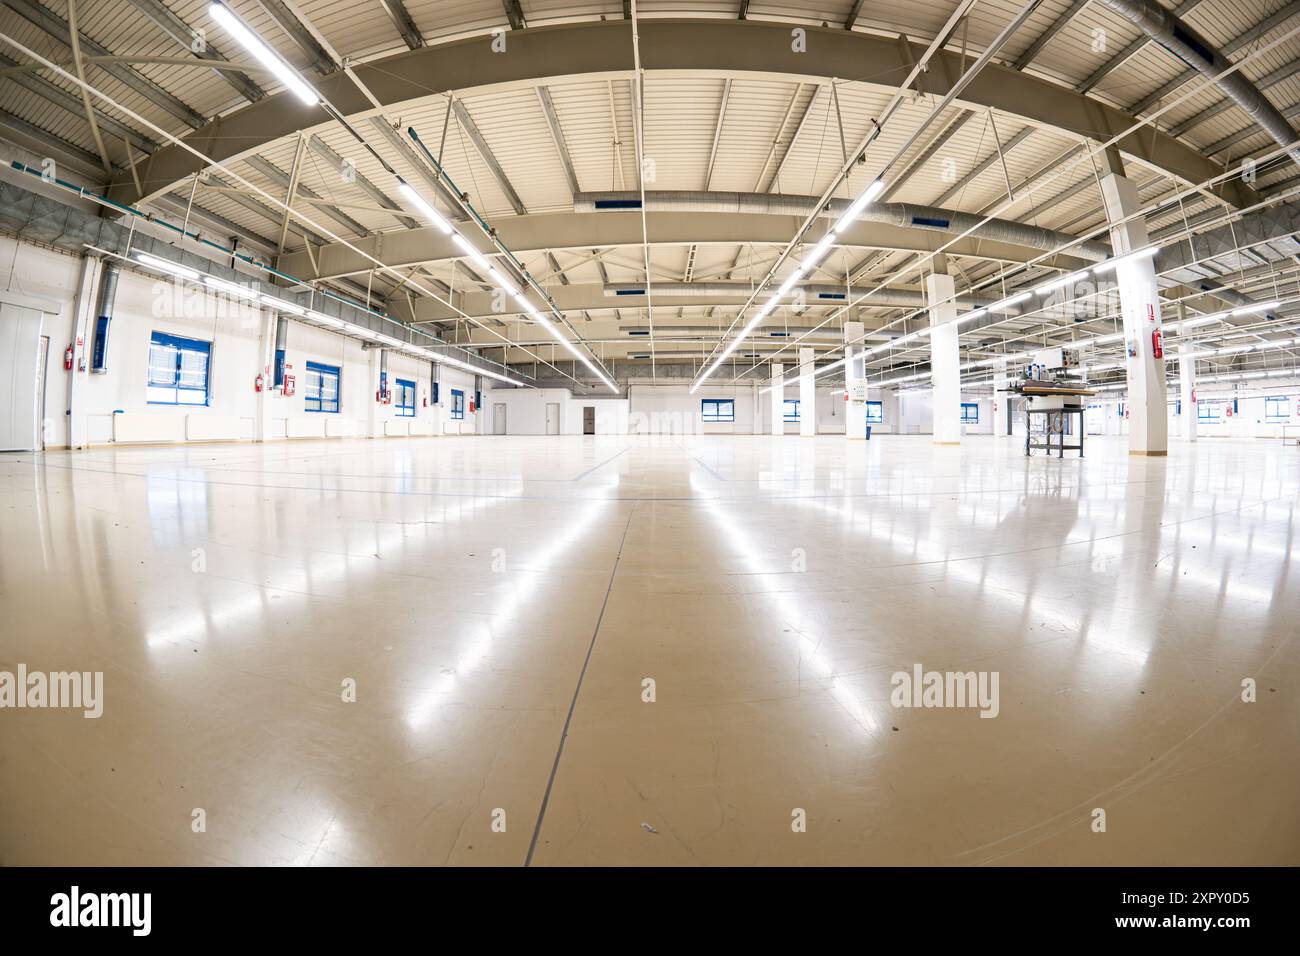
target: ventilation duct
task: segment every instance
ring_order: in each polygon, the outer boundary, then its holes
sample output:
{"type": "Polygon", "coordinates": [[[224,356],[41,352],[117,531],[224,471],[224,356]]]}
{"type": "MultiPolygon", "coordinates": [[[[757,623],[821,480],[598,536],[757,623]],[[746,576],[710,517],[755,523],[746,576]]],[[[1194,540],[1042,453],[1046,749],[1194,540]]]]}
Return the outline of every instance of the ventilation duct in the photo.
{"type": "MultiPolygon", "coordinates": [[[[1092,262],[1100,261],[1110,256],[1110,245],[1095,241],[1082,241],[1065,233],[1000,219],[984,222],[981,216],[937,207],[899,203],[867,204],[858,217],[859,221],[956,234],[971,231],[972,236],[1049,252],[1068,247],[1064,254],[1092,262]]],[[[799,195],[716,192],[659,191],[646,193],[645,212],[698,212],[764,214],[804,218],[816,208],[817,198],[799,195]]],[[[631,192],[576,193],[574,200],[574,212],[624,211],[641,208],[639,194],[631,192]]],[[[853,201],[845,199],[832,199],[818,212],[821,218],[838,219],[853,201]]]]}
{"type": "MultiPolygon", "coordinates": [[[[819,284],[805,284],[794,287],[802,292],[808,305],[825,304],[829,305],[844,304],[851,302],[866,307],[924,308],[927,304],[924,293],[905,290],[883,289],[875,292],[860,302],[856,302],[863,290],[846,289],[843,285],[819,284]]],[[[732,297],[745,300],[752,293],[753,287],[745,283],[693,282],[656,282],[651,285],[651,293],[654,298],[667,297],[732,297]]],[[[645,285],[640,283],[613,283],[604,285],[605,297],[645,296],[645,285]]],[[[958,308],[971,309],[991,304],[998,299],[987,297],[973,297],[962,295],[957,298],[958,308]]],[[[1019,308],[1012,308],[1007,314],[1019,314],[1019,308]]]]}
{"type": "Polygon", "coordinates": [[[1288,155],[1300,165],[1300,151],[1290,148],[1297,138],[1296,132],[1285,118],[1253,83],[1239,70],[1225,76],[1219,76],[1233,65],[1205,38],[1173,14],[1150,0],[1100,0],[1102,5],[1136,25],[1150,38],[1212,82],[1280,145],[1288,148],[1288,155]]]}
{"type": "Polygon", "coordinates": [[[95,326],[92,339],[90,371],[96,374],[103,374],[107,372],[107,348],[118,283],[119,271],[115,263],[109,262],[105,264],[97,299],[95,326]]]}

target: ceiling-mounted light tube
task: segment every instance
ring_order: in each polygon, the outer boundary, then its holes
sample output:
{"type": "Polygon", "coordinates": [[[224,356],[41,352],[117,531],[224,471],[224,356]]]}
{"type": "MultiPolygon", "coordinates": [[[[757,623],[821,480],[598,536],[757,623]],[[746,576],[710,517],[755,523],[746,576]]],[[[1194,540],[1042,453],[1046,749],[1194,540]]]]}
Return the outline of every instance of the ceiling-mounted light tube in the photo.
{"type": "Polygon", "coordinates": [[[398,188],[401,195],[427,219],[441,231],[450,236],[453,232],[453,228],[448,220],[444,217],[419,193],[407,182],[398,178],[398,188]]]}
{"type": "Polygon", "coordinates": [[[492,267],[489,261],[477,248],[458,232],[452,232],[453,243],[458,246],[472,262],[476,264],[481,270],[486,271],[492,267]]]}
{"type": "Polygon", "coordinates": [[[306,308],[270,295],[262,294],[259,299],[263,304],[274,310],[283,311],[302,316],[306,315],[308,311],[306,308]]]}
{"type": "Polygon", "coordinates": [[[987,307],[989,311],[995,312],[1000,311],[1004,311],[1010,306],[1026,300],[1033,294],[1029,291],[1025,291],[1003,299],[987,307]]]}
{"type": "Polygon", "coordinates": [[[138,253],[135,257],[136,261],[151,268],[168,273],[181,278],[196,280],[200,279],[200,273],[193,269],[143,253],[138,253]]]}
{"type": "Polygon", "coordinates": [[[307,313],[307,318],[315,322],[336,328],[344,328],[345,323],[341,320],[313,310],[307,313]]]}
{"type": "Polygon", "coordinates": [[[1034,291],[1040,294],[1044,294],[1076,283],[1088,277],[1090,270],[1081,270],[1050,281],[1037,287],[1034,291]]]}
{"type": "Polygon", "coordinates": [[[1235,316],[1248,314],[1271,310],[1281,305],[1278,301],[1271,301],[1234,309],[1231,314],[1235,316]]]}
{"type": "Polygon", "coordinates": [[[1106,260],[1092,267],[1093,273],[1100,273],[1112,271],[1120,265],[1135,262],[1145,258],[1152,257],[1160,251],[1160,245],[1149,247],[1111,259],[1106,260]]]}
{"type": "Polygon", "coordinates": [[[962,323],[976,319],[988,313],[988,309],[981,307],[965,314],[958,319],[958,323],[962,323]]]}
{"type": "Polygon", "coordinates": [[[208,9],[209,15],[219,24],[307,106],[317,106],[321,98],[301,76],[250,28],[222,3],[213,1],[208,9]]]}
{"type": "Polygon", "coordinates": [[[205,275],[202,280],[204,284],[217,291],[242,298],[251,300],[260,298],[260,293],[250,288],[222,279],[209,275],[205,275]]]}
{"type": "Polygon", "coordinates": [[[836,237],[836,233],[833,228],[816,244],[808,255],[803,260],[800,266],[800,271],[807,272],[814,268],[821,260],[830,248],[836,237]]]}
{"type": "Polygon", "coordinates": [[[848,208],[836,222],[834,228],[834,232],[840,232],[856,220],[859,214],[878,196],[885,190],[885,184],[882,179],[877,178],[866,187],[863,192],[848,208]]]}

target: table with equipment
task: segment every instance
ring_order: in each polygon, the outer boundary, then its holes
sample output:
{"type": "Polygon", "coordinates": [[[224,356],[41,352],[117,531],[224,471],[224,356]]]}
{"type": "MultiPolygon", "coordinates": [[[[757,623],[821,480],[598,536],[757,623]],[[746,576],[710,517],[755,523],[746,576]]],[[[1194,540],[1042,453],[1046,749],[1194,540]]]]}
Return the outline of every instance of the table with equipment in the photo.
{"type": "Polygon", "coordinates": [[[1084,449],[1086,398],[1097,394],[1080,380],[1072,378],[1069,373],[1079,365],[1078,352],[1054,347],[1037,352],[1021,377],[1007,389],[1022,396],[1025,402],[1026,422],[1025,454],[1029,457],[1034,449],[1045,449],[1049,457],[1054,450],[1062,459],[1066,450],[1077,451],[1082,458],[1084,449]],[[1035,441],[1034,416],[1041,416],[1045,441],[1035,441]],[[1077,436],[1077,443],[1066,444],[1066,439],[1072,433],[1077,436]],[[1075,427],[1070,428],[1072,419],[1075,427]]]}

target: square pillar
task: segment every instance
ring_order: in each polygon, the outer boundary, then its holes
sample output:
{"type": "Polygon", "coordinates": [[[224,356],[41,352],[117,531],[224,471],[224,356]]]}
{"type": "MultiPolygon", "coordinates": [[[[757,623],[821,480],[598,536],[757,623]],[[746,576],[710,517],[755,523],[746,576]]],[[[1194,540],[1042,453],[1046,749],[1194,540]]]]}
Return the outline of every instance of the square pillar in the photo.
{"type": "Polygon", "coordinates": [[[926,278],[927,301],[929,305],[931,332],[930,336],[931,372],[933,391],[933,443],[944,445],[959,445],[961,441],[961,403],[957,316],[954,281],[950,275],[934,273],[926,278]]]}
{"type": "MultiPolygon", "coordinates": [[[[1125,340],[1130,455],[1163,456],[1167,454],[1168,418],[1164,360],[1154,356],[1153,333],[1163,332],[1153,258],[1144,258],[1119,265],[1112,274],[1118,285],[1125,340]]],[[[1124,176],[1112,172],[1100,180],[1107,216],[1113,224],[1110,231],[1114,254],[1118,257],[1149,245],[1146,223],[1139,217],[1122,221],[1142,208],[1136,187],[1124,176]]]]}
{"type": "Polygon", "coordinates": [[[261,329],[258,345],[258,356],[259,364],[253,375],[261,374],[263,383],[261,391],[256,394],[254,438],[258,443],[271,439],[272,427],[272,399],[276,394],[272,389],[272,373],[277,323],[277,315],[272,312],[261,312],[261,329]]]}
{"type": "Polygon", "coordinates": [[[805,437],[815,436],[817,415],[814,373],[814,350],[809,347],[799,348],[800,436],[805,437]]]}
{"type": "Polygon", "coordinates": [[[853,321],[844,323],[845,353],[845,436],[847,440],[865,440],[866,420],[867,385],[862,361],[864,325],[860,322],[853,321]]]}
{"type": "Polygon", "coordinates": [[[993,381],[994,393],[993,416],[993,433],[995,437],[1005,437],[1012,434],[1012,419],[1011,415],[1012,399],[1011,393],[1005,391],[1009,384],[1008,374],[1008,362],[1004,359],[995,364],[993,381]]]}
{"type": "Polygon", "coordinates": [[[770,393],[771,420],[770,424],[771,434],[775,436],[780,436],[784,434],[784,421],[783,417],[784,397],[784,378],[783,374],[784,366],[780,363],[772,363],[772,387],[770,393]]]}
{"type": "Polygon", "coordinates": [[[1197,442],[1198,413],[1195,389],[1196,363],[1194,347],[1189,344],[1179,346],[1180,406],[1180,415],[1183,438],[1190,442],[1197,442]]]}

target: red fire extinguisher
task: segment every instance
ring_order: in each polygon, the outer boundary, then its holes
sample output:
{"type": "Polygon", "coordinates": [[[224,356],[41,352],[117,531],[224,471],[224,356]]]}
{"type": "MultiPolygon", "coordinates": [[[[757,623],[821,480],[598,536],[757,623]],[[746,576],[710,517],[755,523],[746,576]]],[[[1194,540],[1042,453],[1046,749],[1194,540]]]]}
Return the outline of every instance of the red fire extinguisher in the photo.
{"type": "Polygon", "coordinates": [[[64,363],[65,370],[72,370],[74,358],[74,349],[72,345],[70,345],[65,350],[64,363]]]}
{"type": "Polygon", "coordinates": [[[263,391],[264,385],[264,377],[262,373],[258,373],[255,379],[255,392],[260,393],[263,391]]]}
{"type": "Polygon", "coordinates": [[[1153,357],[1160,360],[1163,356],[1162,337],[1161,330],[1157,328],[1152,331],[1152,343],[1153,357]]]}

